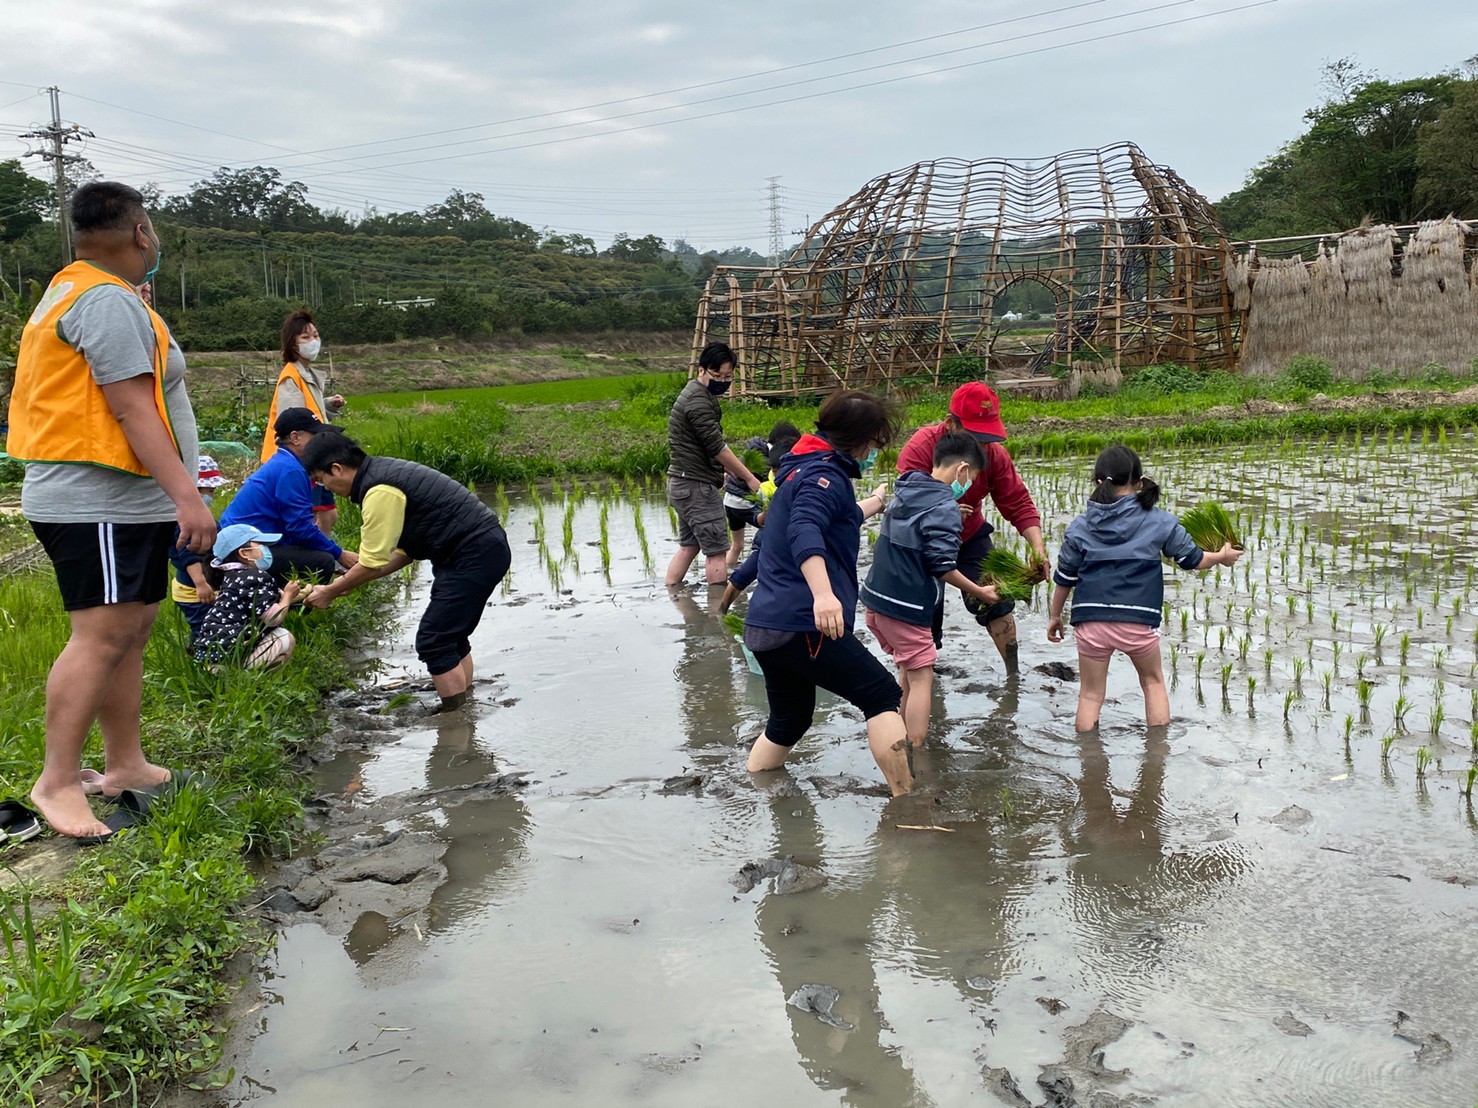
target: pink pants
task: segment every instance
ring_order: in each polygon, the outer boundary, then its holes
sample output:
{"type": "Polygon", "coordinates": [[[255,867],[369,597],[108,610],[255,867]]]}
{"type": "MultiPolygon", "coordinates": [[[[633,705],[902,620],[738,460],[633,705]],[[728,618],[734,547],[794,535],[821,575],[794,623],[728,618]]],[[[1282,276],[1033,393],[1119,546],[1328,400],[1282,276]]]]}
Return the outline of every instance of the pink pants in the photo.
{"type": "Polygon", "coordinates": [[[1122,652],[1132,658],[1161,649],[1159,629],[1136,623],[1102,621],[1073,624],[1073,630],[1078,652],[1086,657],[1098,660],[1109,660],[1115,652],[1122,652]]]}

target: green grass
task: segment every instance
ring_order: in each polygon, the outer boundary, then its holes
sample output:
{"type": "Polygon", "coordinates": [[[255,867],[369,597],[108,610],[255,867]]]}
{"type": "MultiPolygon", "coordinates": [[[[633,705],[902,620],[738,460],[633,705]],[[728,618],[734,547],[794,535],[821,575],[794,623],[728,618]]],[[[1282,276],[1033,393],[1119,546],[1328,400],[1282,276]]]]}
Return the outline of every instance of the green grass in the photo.
{"type": "MultiPolygon", "coordinates": [[[[146,655],[142,720],[147,753],[159,763],[204,772],[214,784],[204,790],[187,790],[159,808],[149,822],[92,851],[77,851],[75,870],[58,886],[9,885],[0,891],[0,1104],[64,1101],[133,1103],[165,1082],[211,1085],[222,1048],[214,1011],[228,992],[222,971],[229,958],[265,937],[242,907],[253,887],[249,857],[288,853],[300,831],[305,780],[292,763],[314,731],[324,692],[349,681],[344,659],[348,644],[372,638],[384,621],[378,601],[393,582],[341,600],[327,613],[291,614],[287,622],[299,641],[294,658],[279,671],[205,670],[187,656],[185,624],[171,603],[164,604],[146,655]]],[[[44,750],[44,685],[47,672],[68,633],[50,570],[0,580],[0,607],[7,622],[0,640],[0,795],[25,796],[39,771],[44,750]]],[[[99,738],[92,735],[86,763],[101,766],[99,738]]],[[[358,525],[351,509],[342,516],[346,533],[358,525]]]]}
{"type": "MultiPolygon", "coordinates": [[[[355,396],[355,405],[371,409],[402,409],[422,404],[438,406],[473,401],[514,405],[569,404],[604,402],[623,399],[633,386],[651,382],[659,382],[681,388],[682,375],[666,373],[643,373],[605,377],[592,377],[481,388],[372,394],[355,396]]],[[[580,365],[589,368],[582,355],[580,365]]]]}

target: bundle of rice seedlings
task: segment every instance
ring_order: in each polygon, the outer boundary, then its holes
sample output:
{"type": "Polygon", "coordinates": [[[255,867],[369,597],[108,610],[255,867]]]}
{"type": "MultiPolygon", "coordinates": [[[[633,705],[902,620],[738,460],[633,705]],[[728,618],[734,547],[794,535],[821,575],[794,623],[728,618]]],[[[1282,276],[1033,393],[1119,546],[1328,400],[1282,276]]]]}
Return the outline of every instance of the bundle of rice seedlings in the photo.
{"type": "Polygon", "coordinates": [[[1235,549],[1243,549],[1243,545],[1230,514],[1219,503],[1207,502],[1180,515],[1180,523],[1202,550],[1218,551],[1229,542],[1235,549]]]}
{"type": "Polygon", "coordinates": [[[1027,601],[1031,599],[1035,586],[1047,580],[1047,564],[1032,552],[1026,562],[1012,551],[1001,548],[992,548],[983,559],[979,583],[996,587],[1002,600],[1027,601]]]}
{"type": "Polygon", "coordinates": [[[744,629],[744,621],[742,616],[734,612],[728,612],[723,615],[722,620],[724,628],[742,641],[744,629]]]}

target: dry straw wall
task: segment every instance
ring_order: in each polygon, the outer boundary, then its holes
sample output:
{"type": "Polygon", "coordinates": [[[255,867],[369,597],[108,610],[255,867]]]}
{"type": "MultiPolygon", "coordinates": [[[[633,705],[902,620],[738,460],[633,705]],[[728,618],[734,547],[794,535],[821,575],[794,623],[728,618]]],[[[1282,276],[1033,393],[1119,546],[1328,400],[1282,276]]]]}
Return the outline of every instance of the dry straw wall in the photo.
{"type": "Polygon", "coordinates": [[[1472,227],[1449,218],[1402,230],[1386,225],[1366,226],[1317,244],[1314,259],[1258,257],[1256,249],[1228,261],[1226,270],[1235,306],[1249,311],[1240,362],[1244,372],[1275,374],[1295,355],[1314,355],[1327,361],[1339,377],[1365,377],[1373,368],[1410,374],[1433,362],[1463,374],[1478,355],[1478,242],[1472,227]]]}

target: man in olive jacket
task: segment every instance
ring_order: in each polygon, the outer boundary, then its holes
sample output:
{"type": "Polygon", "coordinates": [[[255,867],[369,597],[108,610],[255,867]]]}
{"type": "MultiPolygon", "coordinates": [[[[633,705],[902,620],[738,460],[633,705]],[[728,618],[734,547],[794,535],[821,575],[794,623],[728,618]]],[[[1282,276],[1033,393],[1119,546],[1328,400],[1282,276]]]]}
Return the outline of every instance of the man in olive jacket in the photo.
{"type": "Polygon", "coordinates": [[[401,459],[368,456],[358,445],[337,431],[321,431],[305,446],[301,460],[309,475],[337,496],[346,496],[362,508],[361,538],[357,561],[341,576],[304,594],[306,606],[325,609],[336,597],[421,559],[430,560],[433,577],[430,600],[416,634],[416,653],[429,670],[443,710],[459,707],[468,697],[474,674],[469,637],[478,625],[487,602],[511,566],[509,545],[496,515],[464,486],[436,469],[401,459]]]}
{"type": "Polygon", "coordinates": [[[679,519],[679,549],[668,566],[664,582],[669,586],[680,586],[700,549],[705,556],[705,579],[710,586],[724,584],[727,577],[726,556],[730,543],[721,490],[725,470],[755,492],[761,483],[725,443],[717,397],[726,394],[734,379],[735,355],[727,343],[709,343],[700,353],[697,375],[687,383],[671,409],[668,425],[670,456],[666,494],[679,519]]]}

